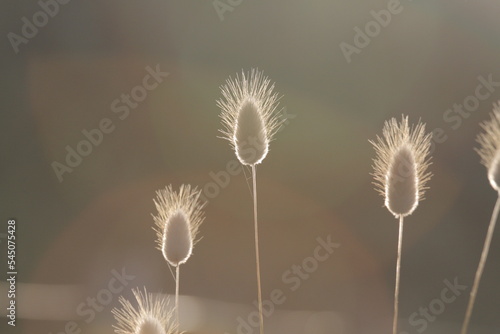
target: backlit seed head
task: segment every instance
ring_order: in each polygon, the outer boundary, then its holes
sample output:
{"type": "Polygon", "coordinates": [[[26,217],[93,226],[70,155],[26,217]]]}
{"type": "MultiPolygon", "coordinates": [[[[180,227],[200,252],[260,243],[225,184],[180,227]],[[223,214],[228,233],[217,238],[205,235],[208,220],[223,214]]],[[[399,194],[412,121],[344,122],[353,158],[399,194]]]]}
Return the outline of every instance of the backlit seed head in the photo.
{"type": "Polygon", "coordinates": [[[273,92],[275,84],[271,84],[269,79],[256,69],[252,69],[249,73],[242,72],[241,77],[237,74],[235,79],[229,78],[221,88],[223,98],[218,100],[217,104],[221,110],[220,116],[223,124],[222,138],[229,140],[240,162],[245,165],[255,165],[261,163],[268,153],[269,144],[282,122],[277,109],[279,102],[278,94],[273,92]]]}
{"type": "Polygon", "coordinates": [[[425,124],[419,123],[414,127],[410,128],[408,124],[408,117],[403,116],[399,125],[395,118],[385,122],[383,130],[383,138],[377,136],[377,141],[370,141],[376,152],[373,168],[376,188],[385,198],[385,206],[397,217],[410,215],[415,210],[425,191],[427,182],[432,174],[426,170],[430,164],[428,156],[431,142],[431,134],[425,134],[425,124]]]}
{"type": "Polygon", "coordinates": [[[171,312],[168,307],[168,299],[163,297],[157,296],[147,292],[144,287],[144,293],[137,289],[132,290],[137,302],[137,308],[132,305],[132,303],[127,300],[122,296],[119,299],[122,308],[114,308],[112,311],[117,322],[116,326],[114,325],[115,332],[119,334],[172,334],[176,332],[177,326],[171,322],[171,312]]]}
{"type": "Polygon", "coordinates": [[[477,140],[480,145],[480,148],[476,149],[481,158],[481,163],[487,168],[489,181],[491,185],[497,192],[500,191],[500,102],[494,105],[493,111],[490,115],[490,120],[481,123],[481,126],[484,131],[478,135],[477,140]]]}
{"type": "Polygon", "coordinates": [[[201,193],[197,188],[191,189],[191,185],[182,185],[178,193],[172,190],[170,185],[164,189],[157,191],[157,197],[154,201],[158,213],[154,218],[158,249],[161,250],[164,257],[171,265],[176,266],[185,263],[192,253],[193,247],[198,240],[197,237],[200,225],[204,219],[202,209],[205,203],[202,204],[199,198],[201,193]]]}

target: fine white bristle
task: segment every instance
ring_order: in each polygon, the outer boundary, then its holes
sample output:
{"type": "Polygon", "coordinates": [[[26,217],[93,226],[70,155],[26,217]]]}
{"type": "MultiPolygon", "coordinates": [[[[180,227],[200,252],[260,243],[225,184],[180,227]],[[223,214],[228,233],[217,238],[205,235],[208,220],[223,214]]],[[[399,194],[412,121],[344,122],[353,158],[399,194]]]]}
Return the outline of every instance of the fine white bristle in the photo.
{"type": "Polygon", "coordinates": [[[193,246],[196,244],[199,227],[204,220],[202,209],[204,205],[199,200],[201,191],[196,188],[192,189],[190,185],[182,185],[178,193],[172,190],[170,185],[164,189],[157,191],[157,197],[155,201],[155,205],[158,212],[154,218],[158,249],[161,250],[163,255],[170,265],[177,266],[186,262],[192,253],[193,246]]]}
{"type": "Polygon", "coordinates": [[[243,71],[240,78],[237,74],[235,79],[229,78],[221,88],[223,98],[216,102],[221,110],[221,117],[224,128],[221,132],[224,138],[229,140],[240,162],[245,165],[253,166],[262,162],[269,150],[269,144],[281,124],[277,108],[279,101],[277,93],[273,92],[274,86],[269,79],[256,69],[252,69],[247,75],[243,71]]]}
{"type": "Polygon", "coordinates": [[[116,326],[114,325],[115,332],[119,334],[172,334],[176,332],[177,326],[171,322],[172,313],[168,308],[168,299],[148,293],[144,287],[144,292],[137,289],[132,290],[137,302],[137,308],[133,306],[131,302],[127,300],[122,296],[118,299],[122,307],[120,308],[114,308],[112,311],[117,322],[116,326]]]}
{"type": "Polygon", "coordinates": [[[496,104],[495,103],[493,111],[490,115],[491,119],[480,124],[484,131],[484,132],[478,135],[477,140],[480,145],[480,148],[476,150],[480,156],[482,164],[487,168],[489,181],[491,185],[497,192],[500,191],[500,102],[496,104]]]}
{"type": "Polygon", "coordinates": [[[415,209],[422,198],[428,181],[432,174],[426,171],[430,164],[428,156],[431,142],[431,134],[425,134],[425,124],[419,123],[414,127],[410,128],[408,124],[408,117],[403,116],[399,125],[394,117],[383,125],[383,138],[377,136],[377,141],[370,141],[375,148],[377,156],[374,160],[373,171],[376,188],[385,197],[385,204],[389,211],[397,217],[410,215],[415,209]]]}

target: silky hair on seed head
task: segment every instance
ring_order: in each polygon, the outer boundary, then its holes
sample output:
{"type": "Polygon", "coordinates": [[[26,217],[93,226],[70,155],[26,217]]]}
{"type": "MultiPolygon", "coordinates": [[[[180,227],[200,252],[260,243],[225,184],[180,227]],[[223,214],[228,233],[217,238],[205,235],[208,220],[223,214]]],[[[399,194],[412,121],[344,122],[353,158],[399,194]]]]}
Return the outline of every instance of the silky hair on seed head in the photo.
{"type": "Polygon", "coordinates": [[[177,326],[171,322],[172,313],[169,309],[167,297],[157,296],[150,293],[149,294],[145,287],[143,292],[138,289],[133,289],[132,291],[135,297],[138,307],[134,307],[131,302],[120,296],[119,301],[122,308],[115,308],[111,311],[117,321],[117,325],[113,325],[114,329],[117,334],[174,334],[177,330],[177,326]]]}
{"type": "Polygon", "coordinates": [[[201,191],[196,188],[192,189],[190,185],[182,185],[178,192],[173,191],[172,186],[170,185],[164,189],[156,191],[157,196],[154,201],[157,211],[157,216],[153,215],[155,226],[157,247],[162,253],[165,259],[173,266],[177,266],[186,262],[192,253],[192,249],[198,240],[197,238],[200,226],[204,219],[202,209],[206,203],[201,203],[200,199],[201,191]]]}
{"type": "Polygon", "coordinates": [[[500,101],[494,105],[493,111],[490,115],[490,119],[480,124],[484,132],[480,133],[477,138],[477,142],[480,144],[480,148],[475,149],[481,157],[481,163],[487,168],[489,181],[491,185],[497,192],[500,191],[500,101]]]}
{"type": "Polygon", "coordinates": [[[385,122],[382,137],[377,136],[377,140],[369,142],[374,146],[376,153],[373,166],[376,189],[385,197],[385,205],[394,216],[398,217],[410,215],[415,209],[423,198],[427,183],[432,175],[427,169],[430,164],[429,157],[432,134],[425,134],[425,125],[419,122],[416,126],[410,128],[407,117],[403,116],[399,125],[395,118],[385,122]]]}
{"type": "Polygon", "coordinates": [[[241,77],[237,74],[235,79],[229,78],[221,88],[223,97],[216,102],[221,111],[220,116],[223,124],[222,137],[230,142],[240,162],[244,165],[255,165],[261,163],[268,153],[269,145],[282,122],[279,116],[280,112],[277,109],[280,97],[274,91],[274,84],[257,69],[252,69],[248,74],[242,71],[241,77]]]}

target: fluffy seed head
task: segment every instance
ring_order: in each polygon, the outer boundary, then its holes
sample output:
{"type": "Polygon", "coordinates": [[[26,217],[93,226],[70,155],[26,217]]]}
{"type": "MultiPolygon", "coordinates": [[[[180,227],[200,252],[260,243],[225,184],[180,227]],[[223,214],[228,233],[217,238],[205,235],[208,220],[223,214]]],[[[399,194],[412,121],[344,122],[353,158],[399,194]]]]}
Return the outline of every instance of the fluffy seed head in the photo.
{"type": "Polygon", "coordinates": [[[479,153],[481,159],[481,163],[486,166],[488,173],[488,178],[492,187],[497,191],[500,191],[500,102],[494,105],[493,111],[490,115],[491,119],[480,124],[484,132],[478,135],[477,140],[480,145],[480,148],[475,150],[479,153]]]}
{"type": "Polygon", "coordinates": [[[155,224],[154,230],[156,231],[158,249],[161,250],[163,255],[170,265],[176,266],[185,263],[190,256],[194,245],[198,241],[197,237],[200,225],[204,219],[202,209],[205,203],[202,204],[199,199],[201,191],[196,188],[192,189],[190,185],[182,185],[178,193],[172,190],[171,184],[164,189],[157,191],[157,196],[154,202],[158,212],[156,216],[153,216],[155,224]]]}
{"type": "Polygon", "coordinates": [[[171,322],[171,312],[168,308],[168,299],[148,293],[144,287],[144,293],[138,289],[132,290],[137,302],[137,309],[127,300],[122,295],[119,299],[122,308],[114,308],[112,311],[117,322],[116,326],[114,325],[115,332],[119,334],[172,334],[176,332],[177,326],[171,322]]]}
{"type": "Polygon", "coordinates": [[[282,122],[277,109],[279,102],[279,97],[277,93],[273,92],[274,86],[269,79],[256,69],[252,69],[247,75],[242,71],[241,77],[237,74],[235,79],[229,78],[221,88],[223,98],[218,100],[217,104],[221,110],[220,116],[223,124],[222,138],[229,140],[240,162],[245,165],[253,165],[261,163],[268,153],[269,145],[282,122]]]}
{"type": "Polygon", "coordinates": [[[428,156],[431,142],[431,134],[425,134],[425,125],[419,122],[415,127],[408,127],[408,117],[402,116],[402,120],[399,125],[395,118],[385,122],[383,130],[383,138],[377,136],[377,141],[370,141],[376,152],[373,168],[376,188],[385,198],[385,206],[397,217],[410,215],[415,210],[425,191],[427,182],[432,174],[426,170],[430,164],[428,156]]]}

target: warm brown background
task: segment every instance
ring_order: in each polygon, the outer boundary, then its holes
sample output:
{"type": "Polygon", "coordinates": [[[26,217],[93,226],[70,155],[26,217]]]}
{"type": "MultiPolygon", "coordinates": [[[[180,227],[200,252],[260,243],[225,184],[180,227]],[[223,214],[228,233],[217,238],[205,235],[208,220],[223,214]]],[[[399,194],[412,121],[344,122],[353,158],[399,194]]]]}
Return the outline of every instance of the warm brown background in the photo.
{"type": "MultiPolygon", "coordinates": [[[[261,227],[262,278],[265,297],[275,288],[286,290],[281,274],[313,253],[317,237],[330,236],[342,246],[292,293],[280,310],[337,311],[350,326],[346,333],[388,333],[390,329],[398,223],[383,206],[383,199],[373,190],[370,166],[374,153],[368,141],[380,133],[385,119],[405,113],[414,122],[421,118],[430,129],[441,128],[449,139],[435,147],[432,169],[434,175],[425,199],[405,225],[400,314],[401,328],[412,334],[418,331],[407,322],[410,315],[439,296],[446,279],[471,286],[495,197],[474,149],[479,122],[487,118],[493,103],[500,98],[500,86],[455,130],[442,118],[446,110],[475,92],[479,75],[500,81],[500,4],[495,1],[401,1],[402,11],[348,64],[339,47],[341,42],[353,43],[354,29],[374,20],[369,11],[387,8],[387,0],[360,4],[349,1],[243,1],[220,20],[211,1],[188,0],[106,1],[72,1],[60,7],[60,12],[15,54],[6,33],[20,33],[23,16],[30,17],[41,8],[35,1],[3,1],[0,6],[1,51],[0,55],[1,159],[1,220],[18,219],[18,283],[82,284],[84,296],[92,296],[107,284],[112,269],[125,267],[137,277],[132,286],[147,286],[151,291],[173,293],[174,282],[160,253],[154,247],[152,220],[154,191],[168,184],[192,183],[201,187],[212,181],[209,173],[221,171],[234,156],[227,142],[217,138],[220,125],[215,101],[220,97],[219,87],[229,75],[258,66],[273,80],[291,119],[272,144],[270,154],[258,169],[259,212],[261,227]],[[95,128],[104,117],[112,120],[116,128],[60,183],[50,165],[54,161],[64,162],[67,144],[74,148],[84,138],[80,131],[95,128]],[[110,109],[111,102],[142,82],[147,65],[171,73],[123,122],[110,109]]],[[[255,298],[255,281],[251,195],[243,174],[234,177],[208,205],[201,240],[188,263],[182,268],[181,293],[216,301],[250,304],[255,298]]],[[[476,333],[497,333],[500,329],[500,269],[500,240],[496,232],[472,320],[476,333]]],[[[457,333],[465,311],[467,296],[463,293],[424,333],[457,333]]],[[[65,322],[19,320],[15,329],[0,322],[1,333],[57,333],[65,322]]],[[[85,333],[110,333],[114,322],[109,312],[116,299],[85,329],[85,333]]],[[[48,308],[55,300],[29,300],[48,308]]]]}

